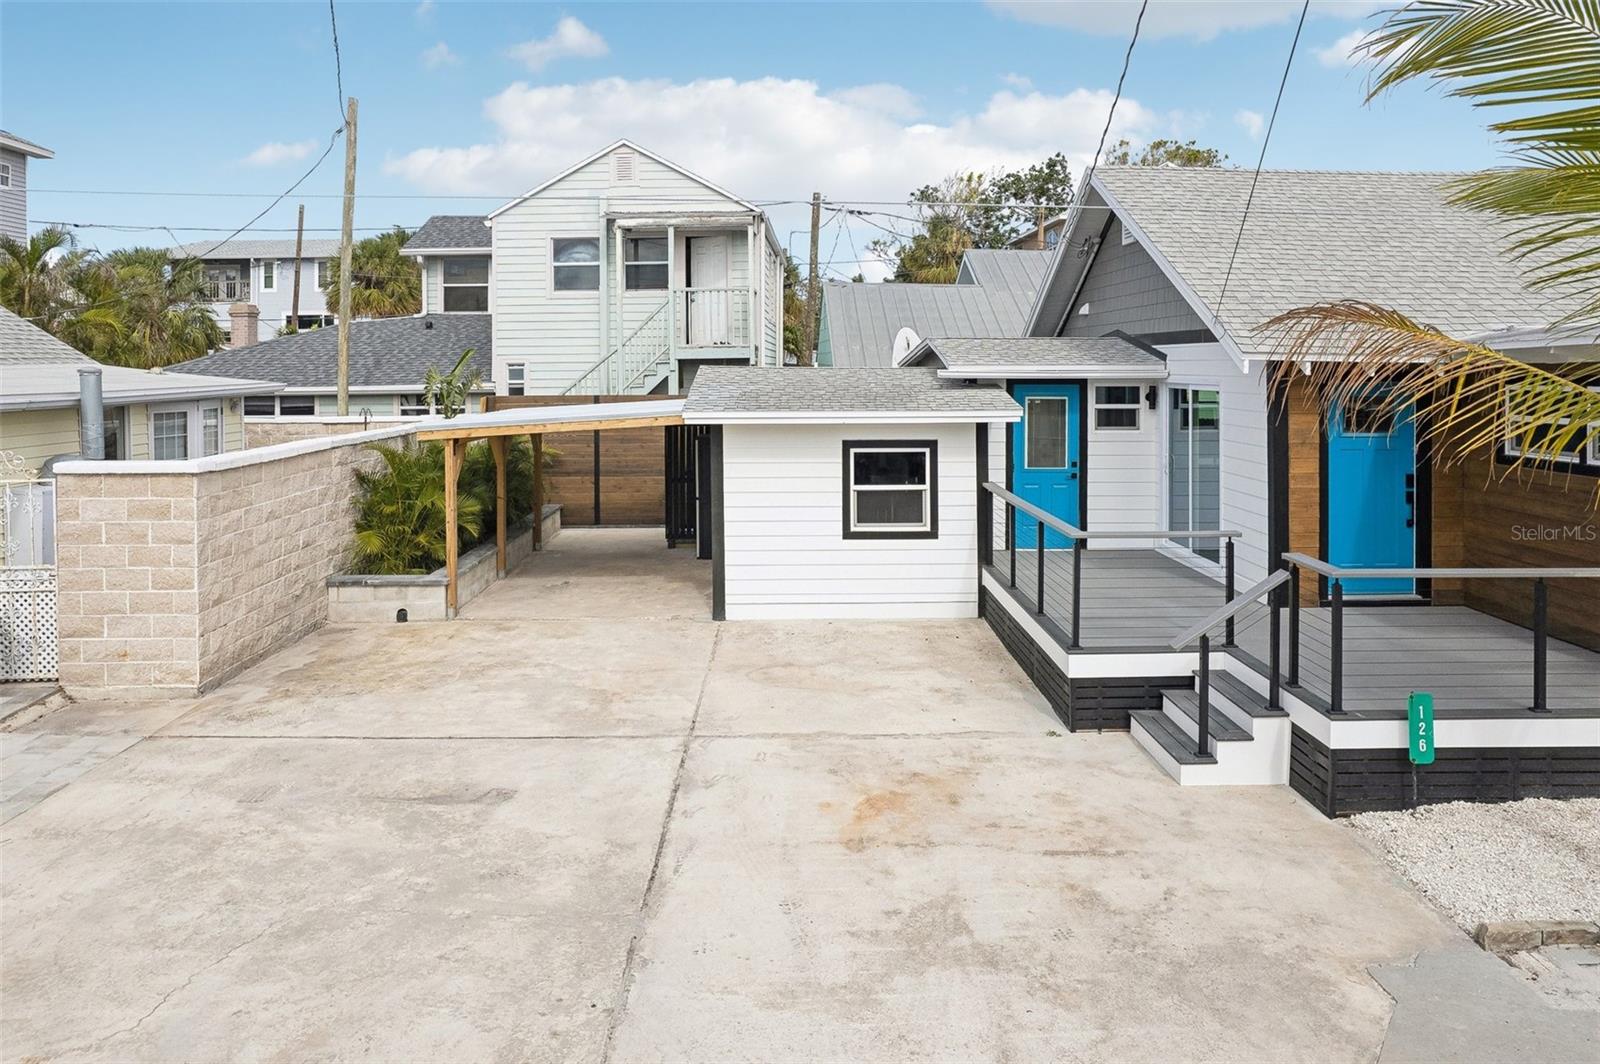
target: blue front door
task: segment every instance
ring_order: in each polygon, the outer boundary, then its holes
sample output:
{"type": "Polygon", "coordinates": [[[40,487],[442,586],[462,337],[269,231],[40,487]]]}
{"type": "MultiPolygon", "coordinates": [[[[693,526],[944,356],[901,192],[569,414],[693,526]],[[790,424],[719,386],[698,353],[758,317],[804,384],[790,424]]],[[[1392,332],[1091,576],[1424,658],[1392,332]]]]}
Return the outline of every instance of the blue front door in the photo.
{"type": "MultiPolygon", "coordinates": [[[[1383,404],[1338,406],[1330,412],[1327,447],[1327,495],[1328,561],[1334,565],[1353,567],[1411,568],[1416,566],[1416,442],[1410,407],[1397,416],[1383,404]]],[[[1389,596],[1414,594],[1415,582],[1409,579],[1386,578],[1348,581],[1344,592],[1350,595],[1389,596]]]]}
{"type": "MultiPolygon", "coordinates": [[[[1012,492],[1072,525],[1080,526],[1080,468],[1079,435],[1082,399],[1080,384],[1043,383],[1015,384],[1012,395],[1024,409],[1024,418],[1012,427],[1012,492]]],[[[1018,511],[1015,542],[1018,549],[1036,547],[1040,524],[1032,516],[1018,511]]],[[[1046,528],[1046,549],[1070,548],[1070,539],[1057,530],[1046,528]]]]}

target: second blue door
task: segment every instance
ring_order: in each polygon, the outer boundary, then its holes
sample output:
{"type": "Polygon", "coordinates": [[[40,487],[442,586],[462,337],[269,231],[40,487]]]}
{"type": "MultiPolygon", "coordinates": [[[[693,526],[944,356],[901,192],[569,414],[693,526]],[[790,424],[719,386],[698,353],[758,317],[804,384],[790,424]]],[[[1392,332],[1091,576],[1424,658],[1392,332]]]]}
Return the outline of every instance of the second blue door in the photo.
{"type": "MultiPolygon", "coordinates": [[[[1409,408],[1395,415],[1384,403],[1334,408],[1329,417],[1327,448],[1327,523],[1329,563],[1340,566],[1370,568],[1413,568],[1416,564],[1416,438],[1409,408]]],[[[1349,580],[1344,589],[1346,594],[1383,596],[1409,595],[1415,593],[1415,582],[1408,578],[1349,580]]]]}
{"type": "MultiPolygon", "coordinates": [[[[1070,524],[1080,527],[1080,468],[1079,434],[1082,400],[1080,384],[1030,383],[1013,385],[1013,395],[1024,411],[1024,418],[1012,427],[1012,492],[1070,524]]],[[[1040,524],[1032,516],[1018,511],[1015,542],[1018,549],[1036,547],[1040,524]]],[[[1070,548],[1070,539],[1056,529],[1046,528],[1046,549],[1070,548]]]]}

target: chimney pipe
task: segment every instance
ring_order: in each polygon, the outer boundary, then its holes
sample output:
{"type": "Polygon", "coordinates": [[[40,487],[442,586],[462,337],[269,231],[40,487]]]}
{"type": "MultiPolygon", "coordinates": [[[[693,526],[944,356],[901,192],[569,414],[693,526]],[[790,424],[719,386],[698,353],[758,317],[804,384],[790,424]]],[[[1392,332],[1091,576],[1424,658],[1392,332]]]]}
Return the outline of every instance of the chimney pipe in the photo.
{"type": "Polygon", "coordinates": [[[78,369],[80,394],[80,456],[88,460],[104,460],[104,413],[101,368],[97,367],[78,369]]]}

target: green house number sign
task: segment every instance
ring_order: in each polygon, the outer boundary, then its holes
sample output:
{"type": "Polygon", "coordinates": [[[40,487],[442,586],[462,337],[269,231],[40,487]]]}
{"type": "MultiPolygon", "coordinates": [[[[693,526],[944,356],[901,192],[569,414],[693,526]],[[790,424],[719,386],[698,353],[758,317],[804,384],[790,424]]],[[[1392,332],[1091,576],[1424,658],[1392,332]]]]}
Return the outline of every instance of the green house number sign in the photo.
{"type": "Polygon", "coordinates": [[[1434,703],[1432,694],[1427,692],[1412,692],[1409,697],[1408,712],[1409,753],[1411,763],[1425,765],[1435,761],[1434,703]]]}

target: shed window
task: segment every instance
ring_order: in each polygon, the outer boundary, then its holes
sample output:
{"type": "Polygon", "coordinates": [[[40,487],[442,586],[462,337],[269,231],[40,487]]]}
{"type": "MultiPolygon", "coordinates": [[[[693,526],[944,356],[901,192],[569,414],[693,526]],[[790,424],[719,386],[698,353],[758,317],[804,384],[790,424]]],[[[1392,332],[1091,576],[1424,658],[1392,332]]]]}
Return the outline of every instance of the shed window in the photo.
{"type": "Polygon", "coordinates": [[[1095,386],[1095,429],[1118,430],[1138,430],[1141,402],[1139,386],[1123,385],[1109,386],[1095,386]]]}
{"type": "Polygon", "coordinates": [[[843,538],[937,538],[937,443],[931,441],[845,441],[843,459],[844,499],[843,538]]]}
{"type": "Polygon", "coordinates": [[[481,313],[489,310],[488,284],[489,280],[489,259],[485,257],[450,257],[443,260],[443,312],[481,313]]]}
{"type": "Polygon", "coordinates": [[[598,291],[600,272],[600,251],[598,238],[592,237],[577,238],[555,238],[552,243],[553,287],[556,291],[598,291]]]}
{"type": "Polygon", "coordinates": [[[666,237],[627,238],[624,247],[625,285],[627,290],[665,290],[668,286],[668,243],[666,237]]]}

